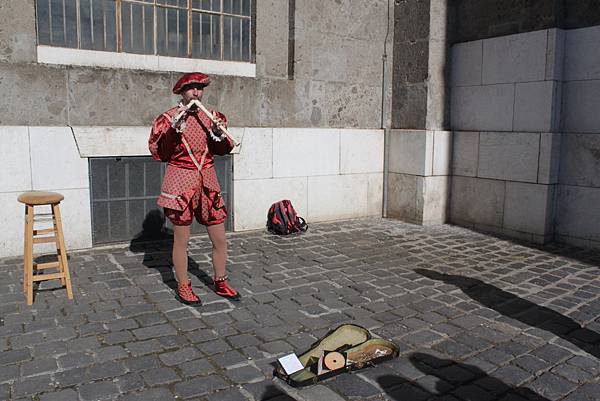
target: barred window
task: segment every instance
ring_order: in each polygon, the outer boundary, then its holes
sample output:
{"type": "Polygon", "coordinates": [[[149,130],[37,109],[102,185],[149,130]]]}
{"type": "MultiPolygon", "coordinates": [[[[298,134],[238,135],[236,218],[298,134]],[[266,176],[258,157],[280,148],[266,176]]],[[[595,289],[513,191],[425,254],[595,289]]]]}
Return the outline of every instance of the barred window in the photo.
{"type": "Polygon", "coordinates": [[[44,45],[82,49],[207,59],[235,61],[252,61],[252,20],[253,0],[36,0],[37,29],[38,43],[44,45]]]}

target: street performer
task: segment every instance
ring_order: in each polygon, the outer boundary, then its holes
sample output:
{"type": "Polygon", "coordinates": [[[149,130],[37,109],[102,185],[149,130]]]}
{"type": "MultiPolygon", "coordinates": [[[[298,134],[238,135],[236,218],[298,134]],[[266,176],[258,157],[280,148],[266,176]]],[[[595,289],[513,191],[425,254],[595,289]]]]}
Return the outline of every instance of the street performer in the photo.
{"type": "Polygon", "coordinates": [[[227,213],[214,166],[214,155],[226,155],[233,149],[234,144],[229,136],[224,133],[221,127],[227,124],[226,116],[219,112],[213,112],[216,123],[207,116],[198,106],[204,91],[211,79],[205,74],[197,72],[185,74],[179,79],[173,88],[173,93],[183,96],[180,103],[160,115],[154,120],[149,141],[149,149],[154,159],[168,163],[157,204],[164,208],[165,215],[174,225],[174,239],[172,256],[178,288],[176,298],[186,305],[201,306],[201,300],[194,292],[188,274],[188,246],[191,225],[194,218],[201,224],[206,226],[212,245],[213,282],[216,294],[232,300],[240,300],[240,294],[228,284],[226,272],[227,247],[224,223],[227,213]]]}

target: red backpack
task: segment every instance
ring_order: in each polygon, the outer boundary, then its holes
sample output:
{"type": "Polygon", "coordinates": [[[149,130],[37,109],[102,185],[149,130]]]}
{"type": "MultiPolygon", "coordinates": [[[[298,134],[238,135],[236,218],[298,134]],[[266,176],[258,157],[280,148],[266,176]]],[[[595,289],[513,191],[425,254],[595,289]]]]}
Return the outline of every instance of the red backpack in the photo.
{"type": "Polygon", "coordinates": [[[271,205],[267,215],[267,228],[270,233],[281,235],[285,235],[296,232],[305,232],[308,228],[306,221],[301,217],[299,217],[291,203],[291,201],[286,199],[287,200],[281,200],[271,205]]]}

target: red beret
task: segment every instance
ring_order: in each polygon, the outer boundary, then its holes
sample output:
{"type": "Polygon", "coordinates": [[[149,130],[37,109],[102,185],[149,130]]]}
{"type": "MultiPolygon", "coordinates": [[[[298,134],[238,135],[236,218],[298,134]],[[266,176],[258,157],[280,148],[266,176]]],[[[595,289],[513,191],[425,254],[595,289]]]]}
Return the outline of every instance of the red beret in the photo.
{"type": "Polygon", "coordinates": [[[204,85],[208,85],[210,83],[210,79],[208,75],[199,72],[187,73],[182,76],[177,82],[173,88],[173,94],[180,94],[184,86],[195,83],[204,85]]]}

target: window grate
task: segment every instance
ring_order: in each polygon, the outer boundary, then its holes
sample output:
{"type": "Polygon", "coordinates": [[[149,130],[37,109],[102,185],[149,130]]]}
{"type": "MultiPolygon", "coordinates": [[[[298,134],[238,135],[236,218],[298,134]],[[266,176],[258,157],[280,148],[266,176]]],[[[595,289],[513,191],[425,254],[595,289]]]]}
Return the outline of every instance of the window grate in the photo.
{"type": "MultiPolygon", "coordinates": [[[[89,158],[92,223],[92,241],[94,245],[107,243],[127,241],[144,236],[151,238],[169,231],[171,224],[165,220],[161,208],[156,204],[165,170],[165,164],[156,161],[149,157],[124,157],[120,158],[89,158]]],[[[232,219],[231,213],[230,190],[232,186],[231,156],[215,156],[215,167],[222,190],[222,196],[226,201],[229,214],[225,225],[227,230],[230,230],[232,219]]],[[[194,221],[191,233],[204,233],[206,228],[194,221]]]]}
{"type": "Polygon", "coordinates": [[[43,45],[105,51],[160,55],[165,56],[253,62],[253,38],[252,25],[255,4],[254,0],[36,0],[36,13],[38,42],[43,45]]]}

